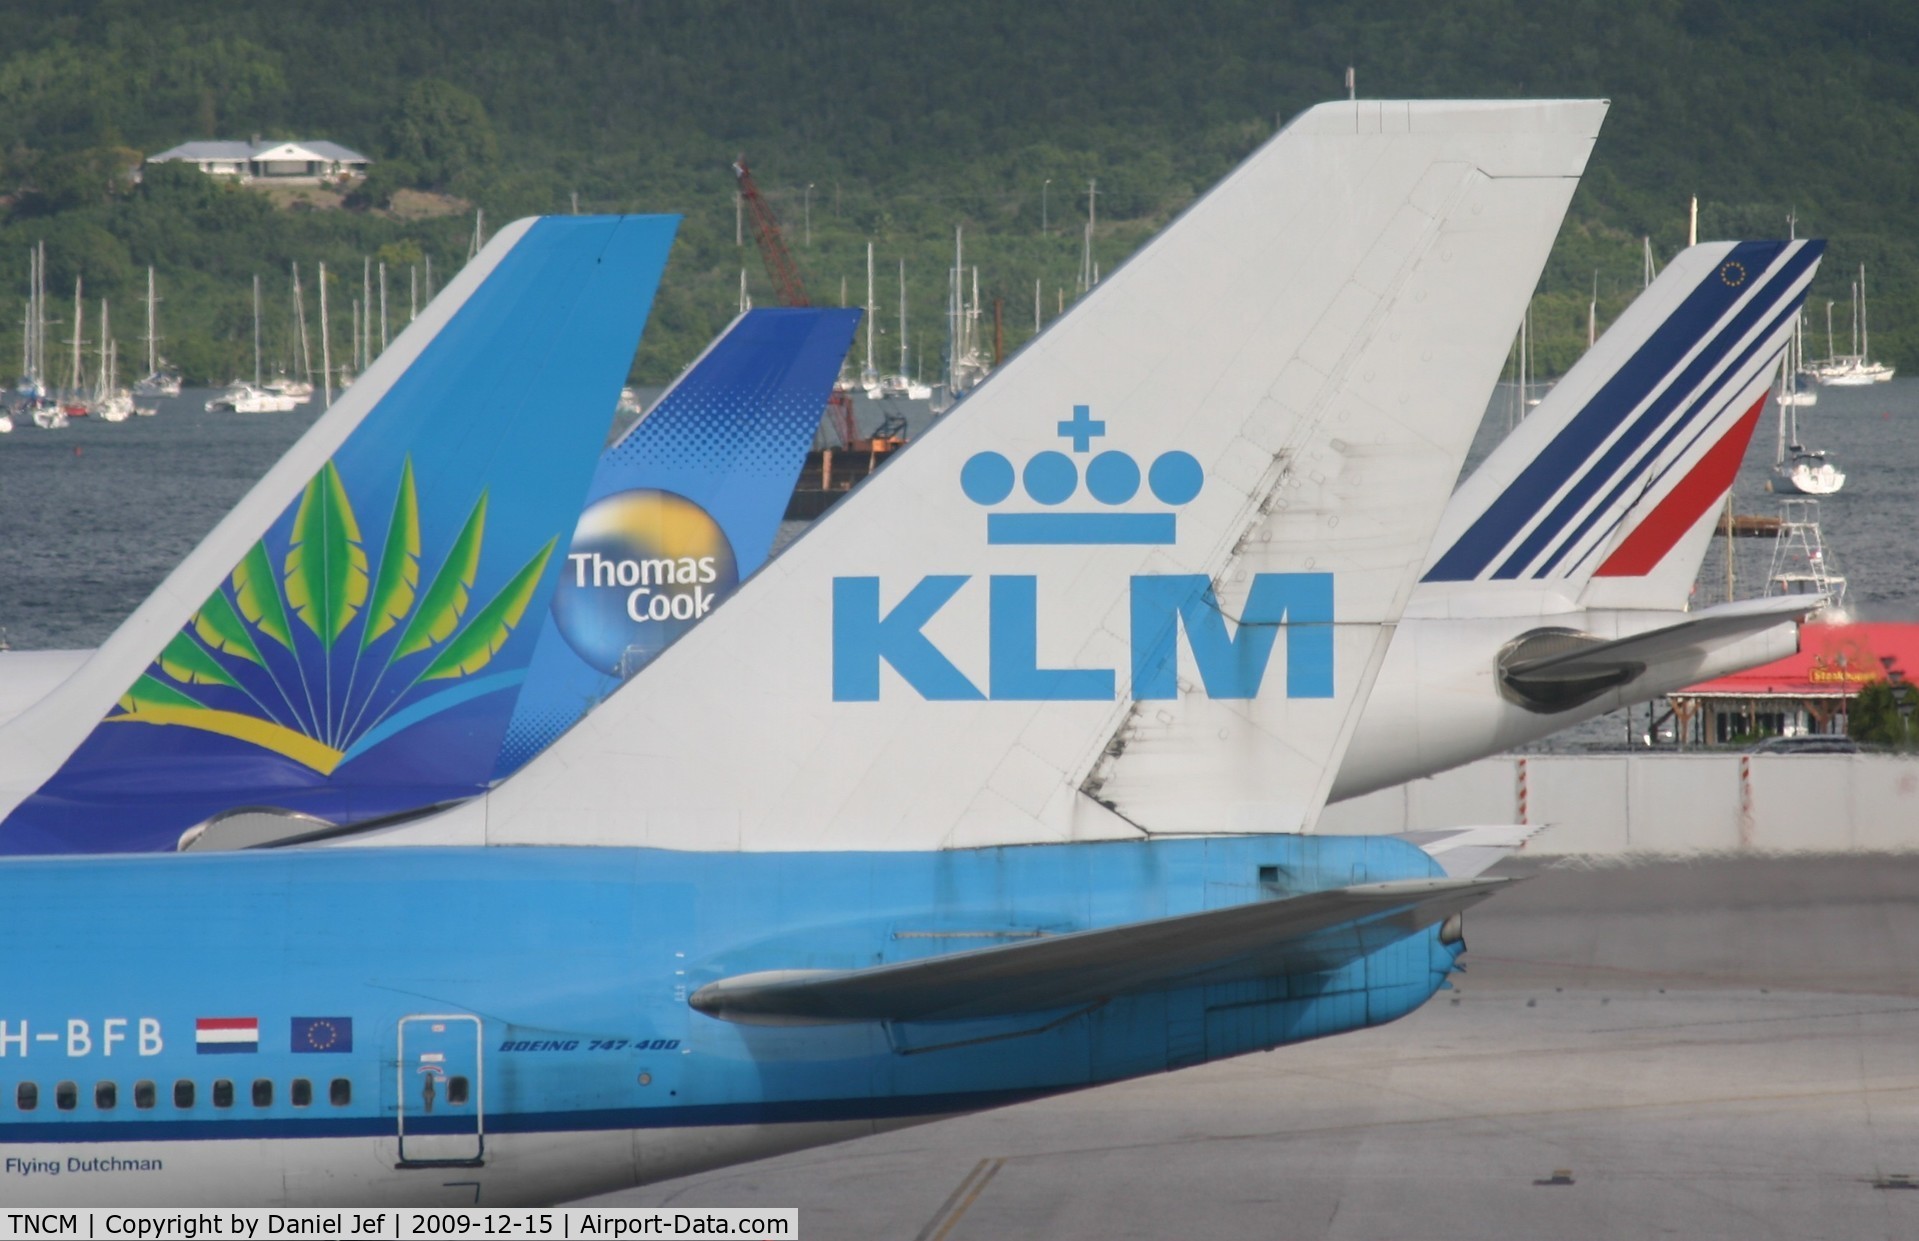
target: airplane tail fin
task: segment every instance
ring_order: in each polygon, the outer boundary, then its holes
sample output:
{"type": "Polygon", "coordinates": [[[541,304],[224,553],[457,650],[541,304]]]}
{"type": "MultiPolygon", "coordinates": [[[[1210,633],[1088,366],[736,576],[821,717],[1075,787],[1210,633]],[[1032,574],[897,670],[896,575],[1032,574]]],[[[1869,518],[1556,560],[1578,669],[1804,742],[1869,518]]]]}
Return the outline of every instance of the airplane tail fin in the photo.
{"type": "Polygon", "coordinates": [[[763,564],[861,316],[858,309],[760,308],[742,314],[602,459],[594,476],[551,605],[551,622],[543,627],[496,766],[496,779],[511,774],[697,622],[763,564]]]}
{"type": "Polygon", "coordinates": [[[1375,670],[1604,113],[1604,102],[1366,102],[1323,105],[1300,116],[625,687],[484,800],[386,839],[620,844],[703,849],[917,849],[1191,831],[1296,830],[1311,823],[1375,670]]]}
{"type": "Polygon", "coordinates": [[[1448,508],[1422,582],[1449,585],[1452,597],[1548,591],[1584,607],[1678,609],[1685,606],[1717,509],[1738,470],[1824,246],[1820,241],[1705,243],[1683,251],[1463,485],[1448,508]]]}
{"type": "Polygon", "coordinates": [[[676,231],[677,217],[550,217],[503,228],[68,682],[0,732],[7,770],[0,852],[93,852],[172,848],[182,830],[233,804],[235,788],[275,791],[274,803],[300,810],[339,807],[363,817],[383,795],[412,806],[440,800],[448,783],[483,783],[506,722],[494,696],[517,687],[531,649],[526,617],[541,615],[676,231]],[[383,743],[396,717],[412,721],[407,760],[394,771],[383,743]],[[479,703],[496,723],[476,725],[479,703]]]}

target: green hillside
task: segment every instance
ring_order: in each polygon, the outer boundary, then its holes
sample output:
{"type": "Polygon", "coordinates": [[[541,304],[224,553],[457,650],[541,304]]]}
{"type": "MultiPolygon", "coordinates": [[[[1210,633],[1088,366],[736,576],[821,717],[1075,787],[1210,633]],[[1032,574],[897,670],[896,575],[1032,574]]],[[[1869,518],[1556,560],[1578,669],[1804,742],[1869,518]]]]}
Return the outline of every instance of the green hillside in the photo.
{"type": "MultiPolygon", "coordinates": [[[[1825,301],[1833,300],[1843,348],[1852,271],[1870,267],[1875,354],[1912,369],[1919,355],[1919,6],[1887,0],[1586,0],[1333,3],[1305,0],[904,5],[886,2],[519,0],[241,4],[235,0],[16,0],[0,12],[0,289],[24,295],[28,244],[47,241],[52,289],[113,298],[124,353],[132,353],[145,265],[160,269],[168,352],[200,380],[250,368],[250,275],[266,277],[273,330],[283,333],[287,265],[328,262],[335,334],[341,337],[366,256],[389,263],[397,326],[409,273],[430,255],[438,278],[464,258],[476,204],[490,222],[568,208],[679,211],[686,219],[642,358],[642,378],[657,381],[681,366],[734,312],[742,267],[756,301],[773,298],[749,236],[737,247],[730,159],[743,152],[784,220],[816,301],[863,300],[865,242],[877,245],[882,368],[897,363],[897,263],[907,263],[913,351],[936,370],[954,230],[962,227],[989,306],[1000,300],[1007,348],[1031,335],[1035,281],[1048,319],[1074,291],[1090,180],[1098,183],[1095,260],[1106,271],[1289,115],[1338,94],[1349,63],[1365,96],[1609,96],[1615,107],[1540,290],[1535,320],[1540,370],[1561,370],[1584,345],[1587,300],[1597,272],[1602,327],[1640,287],[1642,235],[1663,260],[1683,243],[1687,195],[1700,195],[1702,236],[1781,235],[1788,214],[1834,244],[1811,300],[1821,352],[1825,301]],[[129,185],[119,170],[183,139],[252,136],[332,138],[379,161],[357,208],[303,209],[180,174],[129,185]],[[382,210],[402,186],[450,195],[452,215],[402,220],[382,210]]],[[[0,316],[0,359],[18,355],[18,312],[0,316]]]]}

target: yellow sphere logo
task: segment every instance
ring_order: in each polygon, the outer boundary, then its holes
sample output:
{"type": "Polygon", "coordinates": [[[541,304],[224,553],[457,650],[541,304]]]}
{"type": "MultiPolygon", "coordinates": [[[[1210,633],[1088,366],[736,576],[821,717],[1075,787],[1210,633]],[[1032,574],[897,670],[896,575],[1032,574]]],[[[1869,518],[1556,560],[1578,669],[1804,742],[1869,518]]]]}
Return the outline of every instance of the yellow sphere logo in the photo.
{"type": "Polygon", "coordinates": [[[716,521],[701,507],[677,493],[653,489],[635,489],[607,496],[589,506],[577,525],[553,604],[554,619],[565,641],[591,666],[610,675],[630,676],[689,628],[738,583],[738,570],[730,543],[716,521]]]}

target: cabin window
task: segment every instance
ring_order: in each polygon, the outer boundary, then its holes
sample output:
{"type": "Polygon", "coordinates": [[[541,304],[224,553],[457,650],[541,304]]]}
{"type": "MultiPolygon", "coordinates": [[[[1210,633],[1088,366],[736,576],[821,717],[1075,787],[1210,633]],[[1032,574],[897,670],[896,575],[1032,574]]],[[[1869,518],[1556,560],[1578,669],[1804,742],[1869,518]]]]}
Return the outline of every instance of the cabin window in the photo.
{"type": "Polygon", "coordinates": [[[293,1106],[300,1107],[305,1107],[310,1105],[312,1101],[312,1086],[310,1080],[303,1078],[295,1078],[291,1084],[290,1100],[293,1106]]]}
{"type": "Polygon", "coordinates": [[[468,1100],[469,1086],[468,1079],[463,1076],[452,1076],[447,1080],[446,1097],[447,1105],[465,1105],[468,1100]]]}
{"type": "Polygon", "coordinates": [[[95,1107],[99,1110],[113,1110],[117,1104],[117,1084],[110,1081],[97,1082],[94,1093],[95,1107]]]}
{"type": "Polygon", "coordinates": [[[344,1078],[336,1078],[331,1081],[329,1091],[329,1100],[332,1106],[339,1107],[350,1106],[352,1099],[352,1085],[350,1079],[344,1078]]]}
{"type": "Polygon", "coordinates": [[[38,1087],[36,1083],[28,1082],[20,1082],[16,1089],[16,1106],[20,1111],[29,1112],[36,1110],[38,1105],[39,1097],[38,1087]]]}
{"type": "Polygon", "coordinates": [[[263,1108],[271,1106],[273,1101],[273,1082],[269,1079],[257,1079],[252,1083],[251,1092],[251,1099],[253,1106],[263,1108]]]}
{"type": "Polygon", "coordinates": [[[178,1109],[190,1109],[195,1105],[196,1087],[192,1080],[180,1079],[173,1084],[173,1104],[178,1109]]]}
{"type": "Polygon", "coordinates": [[[232,1108],[234,1101],[234,1085],[231,1080],[223,1079],[218,1079],[213,1082],[212,1095],[213,1105],[217,1108],[232,1108]]]}
{"type": "Polygon", "coordinates": [[[55,1097],[56,1109],[64,1111],[72,1111],[77,1107],[78,1093],[77,1083],[70,1081],[57,1082],[55,1090],[55,1097]]]}
{"type": "Polygon", "coordinates": [[[157,1094],[155,1082],[142,1080],[135,1083],[133,1093],[135,1108],[143,1110],[149,1110],[155,1107],[157,1094]]]}

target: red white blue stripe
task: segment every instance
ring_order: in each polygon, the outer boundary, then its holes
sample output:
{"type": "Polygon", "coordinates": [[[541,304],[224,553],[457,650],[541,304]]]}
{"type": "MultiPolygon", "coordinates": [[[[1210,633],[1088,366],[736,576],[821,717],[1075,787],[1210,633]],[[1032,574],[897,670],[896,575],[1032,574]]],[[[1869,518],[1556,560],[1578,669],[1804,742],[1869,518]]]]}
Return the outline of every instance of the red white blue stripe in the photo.
{"type": "Polygon", "coordinates": [[[1774,366],[1824,247],[1822,242],[1742,242],[1710,269],[1532,460],[1436,558],[1424,581],[1543,579],[1589,572],[1598,554],[1614,543],[1624,522],[1648,511],[1693,473],[1701,460],[1746,415],[1752,389],[1774,366]]]}
{"type": "Polygon", "coordinates": [[[221,1054],[254,1053],[259,1050],[259,1025],[257,1017],[200,1017],[195,1021],[195,1040],[197,1052],[201,1054],[221,1054]]]}

